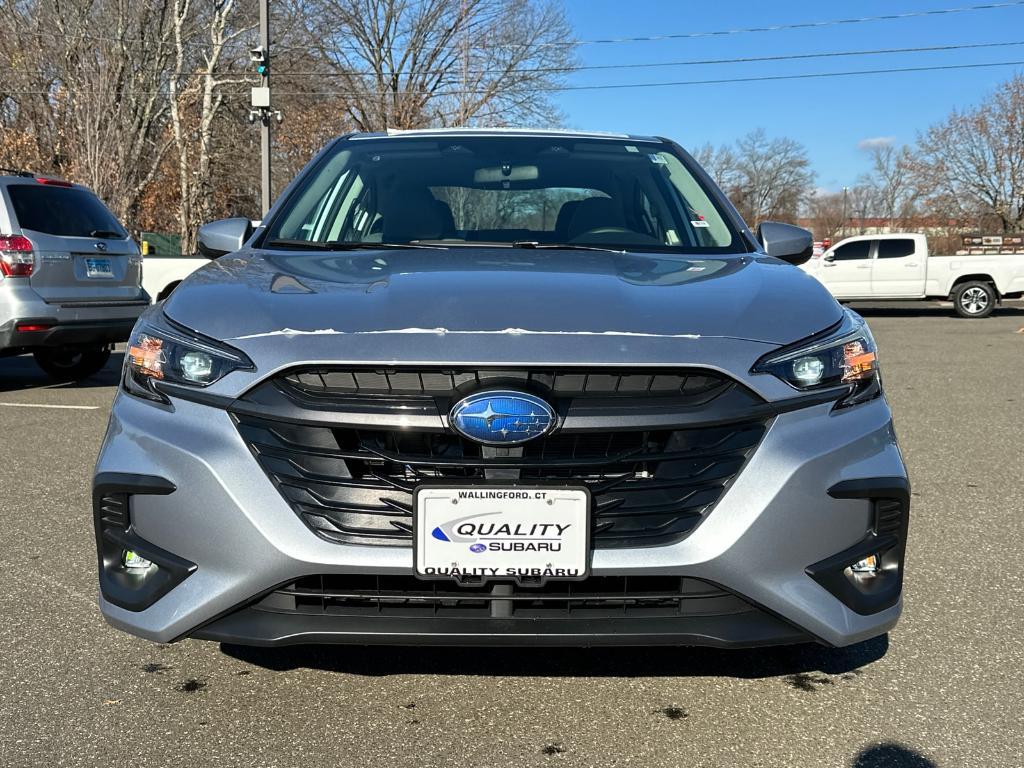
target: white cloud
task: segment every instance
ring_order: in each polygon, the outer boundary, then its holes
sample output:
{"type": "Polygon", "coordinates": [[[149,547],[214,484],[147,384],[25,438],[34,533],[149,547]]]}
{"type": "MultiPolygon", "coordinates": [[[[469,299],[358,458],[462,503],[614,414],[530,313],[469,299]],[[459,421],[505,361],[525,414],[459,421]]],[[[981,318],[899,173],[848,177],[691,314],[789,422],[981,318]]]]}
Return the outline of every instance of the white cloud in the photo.
{"type": "Polygon", "coordinates": [[[887,136],[889,137],[876,137],[866,138],[858,142],[858,148],[865,150],[876,148],[889,146],[893,144],[895,140],[895,137],[887,136]]]}

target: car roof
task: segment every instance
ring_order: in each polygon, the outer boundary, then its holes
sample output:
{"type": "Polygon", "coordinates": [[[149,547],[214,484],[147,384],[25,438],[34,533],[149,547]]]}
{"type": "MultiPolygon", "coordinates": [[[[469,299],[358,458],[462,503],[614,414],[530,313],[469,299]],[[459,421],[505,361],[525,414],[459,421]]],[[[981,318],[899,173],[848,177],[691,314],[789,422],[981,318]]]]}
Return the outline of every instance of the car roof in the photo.
{"type": "Polygon", "coordinates": [[[665,143],[665,140],[658,137],[609,132],[556,129],[516,128],[503,127],[485,128],[451,127],[447,128],[395,129],[379,132],[351,134],[348,138],[353,140],[391,138],[481,136],[504,136],[576,138],[587,139],[610,139],[665,143]]]}
{"type": "Polygon", "coordinates": [[[30,171],[10,171],[5,169],[0,171],[0,186],[21,185],[25,185],[46,186],[48,181],[50,186],[55,186],[64,188],[89,189],[82,185],[59,178],[46,176],[42,174],[35,174],[30,171]],[[44,179],[47,181],[40,181],[44,179]]]}

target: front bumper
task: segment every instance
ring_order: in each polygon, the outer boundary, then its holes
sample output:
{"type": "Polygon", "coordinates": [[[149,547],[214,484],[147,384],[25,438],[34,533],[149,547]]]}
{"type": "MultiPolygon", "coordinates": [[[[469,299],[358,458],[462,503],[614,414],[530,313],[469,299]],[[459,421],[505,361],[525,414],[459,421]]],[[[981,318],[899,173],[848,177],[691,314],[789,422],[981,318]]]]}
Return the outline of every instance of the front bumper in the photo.
{"type": "Polygon", "coordinates": [[[667,546],[594,550],[592,564],[593,576],[671,576],[701,580],[740,597],[751,610],[656,619],[620,618],[551,619],[300,616],[253,606],[279,587],[316,574],[411,575],[412,549],[338,544],[318,538],[299,519],[259,467],[225,409],[173,398],[171,407],[154,405],[121,393],[115,401],[110,426],[97,463],[97,475],[113,473],[161,478],[175,487],[174,492],[129,495],[131,530],[137,540],[194,566],[157,600],[139,611],[108,593],[100,594],[101,609],[112,626],[161,643],[191,636],[222,641],[271,645],[308,642],[487,644],[695,644],[729,646],[763,645],[814,640],[833,646],[849,645],[889,631],[899,618],[902,544],[898,551],[900,569],[884,600],[855,605],[823,577],[837,554],[853,550],[872,538],[878,512],[870,494],[828,493],[836,487],[881,485],[906,490],[906,475],[884,398],[835,413],[828,402],[777,415],[751,459],[705,521],[684,540],[667,546]]]}

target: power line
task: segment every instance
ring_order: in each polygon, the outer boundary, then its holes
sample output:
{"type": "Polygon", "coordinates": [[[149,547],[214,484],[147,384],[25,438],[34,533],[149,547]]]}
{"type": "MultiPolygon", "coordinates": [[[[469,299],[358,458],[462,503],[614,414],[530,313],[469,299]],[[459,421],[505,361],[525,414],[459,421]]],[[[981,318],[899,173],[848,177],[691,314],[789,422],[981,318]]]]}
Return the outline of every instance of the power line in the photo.
{"type": "MultiPolygon", "coordinates": [[[[598,85],[534,86],[530,90],[548,92],[606,90],[621,90],[631,88],[664,88],[694,85],[723,85],[733,83],[754,83],[783,80],[802,80],[925,72],[947,72],[957,70],[979,70],[1000,67],[1024,67],[1024,60],[1012,61],[991,61],[966,65],[942,65],[931,67],[898,67],[881,70],[852,70],[845,72],[812,72],[789,75],[761,75],[753,77],[731,78],[717,78],[706,80],[679,80],[639,83],[605,83],[598,85]]],[[[366,90],[354,91],[331,90],[327,91],[275,91],[280,96],[353,96],[376,95],[377,91],[366,90]]],[[[418,93],[431,96],[448,96],[477,95],[488,92],[484,90],[458,90],[432,91],[421,89],[417,91],[411,90],[397,92],[401,94],[412,95],[418,93]]],[[[52,96],[54,91],[0,91],[0,97],[15,96],[52,96]]],[[[168,95],[167,91],[124,91],[119,95],[168,95]]],[[[249,96],[248,91],[222,91],[224,96],[249,96]]],[[[106,92],[92,91],[92,95],[102,95],[106,92]]],[[[79,90],[75,93],[86,93],[90,91],[79,90]]]]}
{"type": "MultiPolygon", "coordinates": [[[[1008,0],[1004,2],[988,3],[950,8],[929,9],[890,14],[753,27],[642,36],[554,41],[543,43],[500,43],[473,46],[470,50],[482,50],[523,47],[527,45],[538,47],[571,47],[577,45],[594,45],[665,41],[808,29],[817,29],[835,26],[959,14],[980,11],[1005,9],[1024,6],[1024,0],[1008,0]]],[[[73,33],[26,29],[15,26],[14,30],[17,34],[64,39],[69,37],[123,43],[153,44],[158,41],[139,38],[127,38],[105,35],[73,33]]],[[[210,48],[213,44],[192,41],[182,44],[190,48],[210,48]]],[[[359,50],[355,45],[341,46],[353,50],[359,50]]]]}
{"type": "MultiPolygon", "coordinates": [[[[712,84],[725,84],[755,82],[864,76],[872,75],[977,69],[1012,66],[1024,66],[1024,60],[955,65],[941,65],[914,67],[807,73],[730,78],[703,79],[697,80],[566,86],[533,86],[530,90],[548,92],[673,87],[712,84]]],[[[277,95],[290,96],[358,96],[377,92],[365,91],[281,91],[277,95]]],[[[421,90],[398,92],[412,95],[419,93],[434,96],[478,95],[487,92],[483,90],[453,90],[433,92],[421,90]]]]}
{"type": "MultiPolygon", "coordinates": [[[[756,82],[864,76],[875,75],[976,69],[1015,66],[1024,66],[1024,60],[969,64],[859,70],[835,72],[824,72],[694,80],[566,86],[532,86],[531,90],[538,92],[550,92],[672,87],[714,84],[726,84],[756,82]]],[[[279,96],[349,97],[376,94],[376,91],[278,91],[279,96]]],[[[442,96],[481,95],[486,90],[451,90],[432,92],[422,89],[418,91],[400,91],[399,95],[412,95],[421,94],[436,97],[442,96]]]]}
{"type": "Polygon", "coordinates": [[[1015,61],[952,65],[947,65],[844,71],[840,72],[827,72],[763,76],[682,81],[637,83],[631,84],[613,84],[554,87],[546,90],[596,90],[634,88],[643,88],[715,84],[741,83],[767,81],[861,76],[870,75],[958,70],[962,70],[1024,65],[1024,60],[1015,61]]]}
{"type": "MultiPolygon", "coordinates": [[[[1024,45],[1024,41],[999,42],[968,44],[954,44],[919,47],[847,51],[713,59],[697,59],[662,62],[646,62],[617,64],[588,65],[573,67],[540,67],[515,69],[516,74],[557,73],[574,74],[580,71],[663,68],[702,65],[713,65],[769,62],[911,53],[940,52],[959,50],[1011,47],[1024,45]]],[[[301,71],[279,71],[274,72],[277,76],[306,77],[375,76],[379,73],[366,70],[337,70],[329,72],[301,71]]],[[[504,69],[470,70],[470,75],[504,74],[508,71],[504,69]]],[[[447,70],[415,70],[408,73],[418,75],[446,74],[447,70]]],[[[383,77],[389,78],[405,74],[400,72],[384,72],[383,77]]]]}
{"type": "MultiPolygon", "coordinates": [[[[661,41],[741,34],[807,29],[816,29],[824,27],[906,19],[933,16],[947,15],[1024,6],[1024,0],[1011,0],[1007,2],[990,3],[950,8],[930,9],[892,14],[859,17],[844,19],[796,23],[713,31],[668,34],[633,37],[625,37],[575,41],[579,45],[661,41]]],[[[572,45],[567,41],[563,43],[551,43],[548,45],[572,45]]]]}
{"type": "MultiPolygon", "coordinates": [[[[864,76],[883,74],[911,73],[977,69],[1016,66],[1024,66],[1024,60],[968,64],[857,70],[834,72],[824,72],[692,80],[567,86],[532,86],[532,91],[549,92],[674,87],[713,84],[723,84],[864,76]]],[[[343,97],[375,95],[377,91],[345,91],[334,90],[330,91],[276,91],[279,96],[343,97]]],[[[435,97],[443,96],[478,95],[488,92],[484,90],[450,90],[433,92],[423,89],[417,90],[399,91],[399,95],[411,95],[420,94],[435,97]]],[[[0,91],[0,97],[31,95],[52,96],[53,91],[0,91]]],[[[125,91],[120,96],[137,95],[169,95],[164,91],[125,91]]],[[[223,91],[225,97],[248,97],[250,93],[243,91],[223,91]]],[[[76,93],[89,93],[79,89],[76,93]]],[[[91,92],[95,95],[104,95],[99,92],[91,92]]]]}
{"type": "MultiPolygon", "coordinates": [[[[1016,47],[1024,45],[1024,41],[1004,41],[998,42],[967,44],[952,44],[932,46],[797,54],[713,59],[698,59],[663,62],[638,62],[617,64],[581,66],[569,69],[556,67],[523,68],[515,71],[520,74],[543,73],[563,73],[571,75],[579,71],[664,68],[671,67],[774,62],[914,53],[943,52],[958,50],[1016,47]]],[[[369,76],[378,74],[367,70],[351,70],[330,72],[298,71],[275,71],[278,77],[316,77],[369,76]]],[[[411,75],[443,74],[449,70],[418,70],[407,73],[411,75]]],[[[503,74],[507,70],[478,70],[469,72],[472,75],[503,74]]],[[[44,95],[50,92],[38,91],[8,92],[11,95],[44,95]]],[[[207,75],[203,70],[183,74],[190,77],[207,75]]],[[[575,86],[554,87],[552,90],[574,90],[575,86]]],[[[403,73],[383,73],[388,79],[403,73]]],[[[136,92],[143,95],[163,92],[136,92]]],[[[611,84],[593,87],[618,87],[611,84]]],[[[631,87],[628,83],[620,87],[631,87]]]]}

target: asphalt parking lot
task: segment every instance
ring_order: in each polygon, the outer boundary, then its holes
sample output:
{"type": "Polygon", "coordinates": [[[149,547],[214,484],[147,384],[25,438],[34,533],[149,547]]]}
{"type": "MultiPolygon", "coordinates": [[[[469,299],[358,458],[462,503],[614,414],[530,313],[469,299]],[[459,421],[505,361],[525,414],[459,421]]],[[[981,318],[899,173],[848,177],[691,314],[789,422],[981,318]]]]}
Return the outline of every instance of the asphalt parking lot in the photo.
{"type": "Polygon", "coordinates": [[[743,766],[905,767],[1023,766],[1024,561],[1024,331],[1024,310],[1014,306],[984,321],[959,321],[946,309],[910,304],[861,309],[880,342],[885,380],[914,487],[904,619],[891,635],[849,649],[799,648],[725,652],[696,649],[616,650],[331,648],[256,650],[191,641],[161,647],[107,628],[96,607],[95,556],[88,481],[116,385],[120,354],[87,385],[50,387],[28,358],[0,359],[0,562],[4,579],[0,601],[0,766],[143,766],[743,766]]]}

